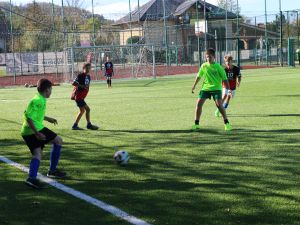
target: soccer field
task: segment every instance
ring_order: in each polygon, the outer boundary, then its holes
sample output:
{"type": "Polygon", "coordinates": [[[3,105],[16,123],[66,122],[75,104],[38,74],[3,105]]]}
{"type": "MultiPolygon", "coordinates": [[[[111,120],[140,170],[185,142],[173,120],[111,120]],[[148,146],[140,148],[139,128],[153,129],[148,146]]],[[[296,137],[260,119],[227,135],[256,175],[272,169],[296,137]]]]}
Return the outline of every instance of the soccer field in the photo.
{"type": "MultiPolygon", "coordinates": [[[[244,70],[242,83],[228,109],[228,117],[234,130],[225,133],[222,119],[214,116],[215,106],[213,101],[206,101],[201,119],[201,128],[198,133],[190,130],[194,122],[194,111],[197,94],[190,94],[195,75],[164,77],[153,79],[113,81],[113,89],[107,89],[105,83],[94,83],[86,100],[91,109],[91,121],[101,128],[97,131],[76,131],[70,130],[78,110],[71,98],[72,85],[55,86],[47,105],[47,115],[55,118],[59,121],[57,126],[44,122],[46,126],[58,133],[64,140],[60,166],[69,174],[68,178],[59,182],[74,189],[119,208],[130,214],[151,224],[164,225],[226,225],[247,224],[251,225],[300,224],[300,78],[300,68],[276,68],[272,69],[244,70]],[[128,151],[131,158],[128,166],[122,167],[115,164],[113,158],[115,147],[128,151]]],[[[44,190],[32,190],[23,184],[27,174],[0,161],[0,225],[100,225],[130,224],[90,204],[51,187],[44,190]]],[[[20,135],[23,112],[28,102],[36,92],[35,88],[16,87],[0,89],[0,155],[28,167],[30,154],[20,135]]],[[[49,165],[50,145],[45,148],[39,172],[46,174],[49,165]]],[[[79,125],[85,127],[84,116],[79,125]]],[[[202,85],[198,84],[197,93],[202,85]]]]}

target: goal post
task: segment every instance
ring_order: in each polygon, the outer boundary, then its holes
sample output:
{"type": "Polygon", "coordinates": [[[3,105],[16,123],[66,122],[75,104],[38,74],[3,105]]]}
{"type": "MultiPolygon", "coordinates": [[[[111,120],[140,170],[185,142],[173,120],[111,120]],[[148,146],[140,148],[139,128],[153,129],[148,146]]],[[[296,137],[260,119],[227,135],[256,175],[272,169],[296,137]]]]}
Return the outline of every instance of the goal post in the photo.
{"type": "Polygon", "coordinates": [[[86,62],[90,62],[92,65],[91,74],[94,80],[99,80],[104,79],[104,64],[106,60],[106,56],[108,55],[114,66],[114,73],[116,78],[156,78],[155,53],[155,47],[151,45],[139,45],[135,44],[133,45],[124,45],[100,46],[78,47],[73,47],[66,49],[66,58],[65,62],[72,67],[64,72],[65,74],[66,80],[72,80],[76,74],[82,71],[82,65],[86,62]]]}

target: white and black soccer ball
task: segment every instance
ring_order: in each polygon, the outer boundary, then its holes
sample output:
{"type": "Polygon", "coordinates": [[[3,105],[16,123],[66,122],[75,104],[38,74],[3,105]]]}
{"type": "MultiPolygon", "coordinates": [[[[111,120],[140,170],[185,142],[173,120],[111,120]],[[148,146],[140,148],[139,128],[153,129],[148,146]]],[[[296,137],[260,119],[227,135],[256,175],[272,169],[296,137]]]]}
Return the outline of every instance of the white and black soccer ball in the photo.
{"type": "Polygon", "coordinates": [[[116,151],[113,157],[114,157],[115,162],[120,165],[124,166],[128,164],[130,156],[129,158],[129,156],[128,152],[123,150],[118,150],[120,151],[116,151]]]}

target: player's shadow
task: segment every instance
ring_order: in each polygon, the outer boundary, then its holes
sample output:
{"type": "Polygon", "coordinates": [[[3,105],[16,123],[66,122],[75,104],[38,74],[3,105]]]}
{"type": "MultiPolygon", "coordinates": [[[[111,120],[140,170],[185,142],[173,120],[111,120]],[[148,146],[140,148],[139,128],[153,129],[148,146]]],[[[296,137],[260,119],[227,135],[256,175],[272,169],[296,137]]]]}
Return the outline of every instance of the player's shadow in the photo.
{"type": "Polygon", "coordinates": [[[186,130],[103,130],[101,131],[109,132],[113,132],[130,133],[137,133],[144,134],[142,133],[148,134],[146,133],[153,134],[176,134],[193,133],[198,133],[196,132],[203,133],[209,133],[214,134],[219,133],[212,129],[202,129],[198,131],[194,131],[190,129],[186,130]]]}
{"type": "Polygon", "coordinates": [[[248,129],[250,130],[245,129],[237,128],[233,130],[235,131],[239,131],[241,134],[241,132],[250,133],[275,133],[273,134],[279,133],[277,134],[284,133],[300,133],[300,129],[285,129],[269,130],[252,130],[248,129]]]}
{"type": "Polygon", "coordinates": [[[21,140],[23,139],[18,140],[14,139],[0,139],[0,147],[4,147],[15,146],[24,145],[24,141],[21,140]]]}
{"type": "Polygon", "coordinates": [[[300,115],[300,114],[228,114],[228,116],[233,117],[299,117],[300,115]]]}

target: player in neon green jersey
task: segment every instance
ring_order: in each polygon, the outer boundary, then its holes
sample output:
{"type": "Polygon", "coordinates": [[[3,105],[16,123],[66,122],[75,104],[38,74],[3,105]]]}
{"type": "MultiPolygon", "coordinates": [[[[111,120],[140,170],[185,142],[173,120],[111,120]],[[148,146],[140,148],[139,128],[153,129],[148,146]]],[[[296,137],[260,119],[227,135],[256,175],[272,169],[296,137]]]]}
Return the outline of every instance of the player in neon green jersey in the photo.
{"type": "Polygon", "coordinates": [[[231,126],[229,122],[225,111],[222,104],[222,80],[224,83],[225,87],[229,89],[229,85],[226,74],[222,66],[215,62],[215,50],[210,48],[206,52],[206,62],[202,64],[197,76],[194,82],[192,89],[192,93],[194,93],[195,88],[197,84],[203,76],[203,83],[202,88],[199,94],[199,97],[197,101],[195,113],[195,123],[192,127],[193,131],[194,130],[200,129],[200,117],[202,112],[202,108],[204,104],[207,99],[213,97],[216,105],[223,117],[224,121],[225,130],[227,131],[231,130],[231,126]]]}
{"type": "Polygon", "coordinates": [[[50,168],[48,172],[47,176],[52,177],[60,178],[64,177],[66,173],[57,169],[57,167],[60,156],[62,144],[62,139],[54,132],[47,128],[43,124],[43,119],[53,124],[57,124],[57,120],[53,118],[45,116],[46,108],[46,99],[49,98],[52,92],[52,84],[49,80],[45,79],[41,79],[38,81],[37,88],[38,92],[29,103],[24,113],[24,122],[21,130],[21,134],[24,140],[31,152],[32,158],[30,164],[29,172],[29,176],[25,183],[30,186],[38,189],[43,187],[43,185],[37,178],[37,174],[38,172],[43,150],[45,144],[51,142],[53,145],[50,158],[50,168]]]}

